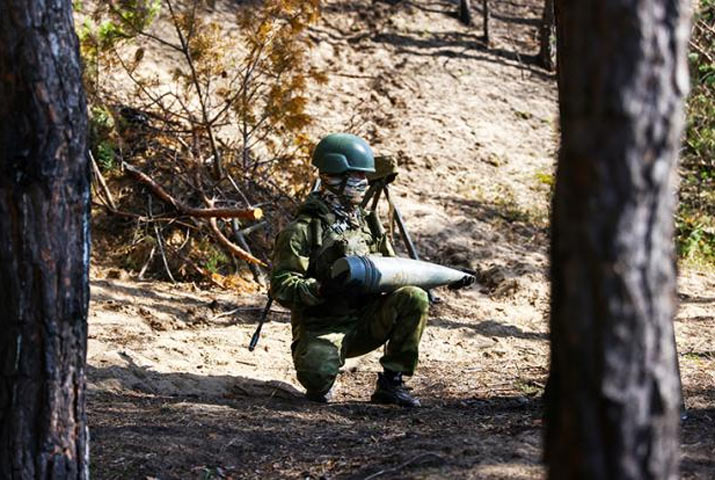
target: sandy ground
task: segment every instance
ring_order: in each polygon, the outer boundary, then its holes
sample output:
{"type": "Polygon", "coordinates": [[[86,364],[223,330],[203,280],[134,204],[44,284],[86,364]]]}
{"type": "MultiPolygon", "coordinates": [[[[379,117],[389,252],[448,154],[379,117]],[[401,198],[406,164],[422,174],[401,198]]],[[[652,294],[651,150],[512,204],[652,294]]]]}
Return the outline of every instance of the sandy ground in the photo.
{"type": "MultiPolygon", "coordinates": [[[[423,340],[419,372],[408,382],[425,407],[410,411],[367,403],[379,368],[379,352],[349,361],[338,378],[335,402],[323,407],[304,400],[291,366],[289,315],[274,306],[256,352],[246,350],[264,303],[263,294],[243,295],[159,282],[141,282],[123,271],[93,268],[88,366],[93,477],[102,479],[267,478],[541,478],[545,473],[540,461],[542,427],[541,400],[548,366],[546,252],[549,184],[555,150],[556,88],[554,79],[531,64],[540,12],[537,1],[501,2],[495,6],[491,46],[483,44],[480,29],[460,26],[453,14],[457,7],[450,2],[419,0],[398,2],[326,1],[323,21],[309,32],[316,44],[312,61],[330,73],[330,83],[314,92],[315,135],[348,129],[366,136],[378,153],[390,153],[398,157],[402,173],[392,189],[422,256],[433,261],[476,268],[480,284],[463,292],[438,291],[443,303],[434,306],[423,340]]],[[[676,327],[689,418],[683,424],[683,478],[714,478],[715,474],[714,404],[715,274],[684,270],[680,279],[681,305],[676,327]]]]}

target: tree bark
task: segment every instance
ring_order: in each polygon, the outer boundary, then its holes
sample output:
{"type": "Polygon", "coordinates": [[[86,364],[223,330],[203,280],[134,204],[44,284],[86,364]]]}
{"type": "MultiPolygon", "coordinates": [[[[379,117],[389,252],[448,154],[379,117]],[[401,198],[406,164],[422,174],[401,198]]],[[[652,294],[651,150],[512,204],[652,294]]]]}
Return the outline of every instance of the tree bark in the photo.
{"type": "Polygon", "coordinates": [[[491,44],[490,43],[490,31],[489,33],[490,14],[488,0],[482,0],[483,22],[483,28],[484,40],[487,45],[491,44]]]}
{"type": "Polygon", "coordinates": [[[551,366],[546,396],[546,457],[550,479],[676,479],[678,474],[678,429],[680,394],[672,321],[676,304],[676,273],[673,246],[673,224],[675,163],[683,124],[683,100],[688,84],[686,57],[689,2],[673,0],[626,1],[622,0],[556,1],[559,68],[559,91],[562,139],[553,208],[551,258],[551,366]]]}
{"type": "Polygon", "coordinates": [[[545,0],[545,4],[539,31],[539,38],[540,48],[537,57],[540,66],[548,71],[553,71],[555,68],[555,55],[553,41],[555,34],[554,0],[545,0]]]}
{"type": "Polygon", "coordinates": [[[472,20],[470,4],[470,0],[460,0],[459,7],[459,11],[458,15],[459,19],[464,25],[471,26],[472,24],[472,20]]]}
{"type": "Polygon", "coordinates": [[[88,478],[88,434],[85,411],[85,370],[88,298],[90,172],[86,149],[87,122],[85,97],[82,89],[78,42],[74,32],[71,0],[0,0],[0,190],[0,477],[16,479],[67,478],[88,478]]]}

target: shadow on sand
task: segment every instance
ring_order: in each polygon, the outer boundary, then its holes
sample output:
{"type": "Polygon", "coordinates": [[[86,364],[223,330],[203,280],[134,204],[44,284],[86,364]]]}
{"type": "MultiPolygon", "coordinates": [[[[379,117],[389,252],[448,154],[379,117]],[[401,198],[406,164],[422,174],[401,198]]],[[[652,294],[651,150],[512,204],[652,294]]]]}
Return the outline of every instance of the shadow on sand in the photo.
{"type": "Polygon", "coordinates": [[[450,478],[470,471],[485,463],[538,468],[540,399],[529,397],[455,398],[423,398],[425,407],[412,410],[352,401],[322,405],[309,402],[291,385],[280,382],[265,382],[245,377],[203,376],[180,373],[162,374],[130,365],[107,369],[88,367],[90,389],[88,407],[92,439],[93,475],[97,478],[142,478],[154,476],[164,479],[221,478],[201,475],[221,471],[233,478],[326,478],[352,479],[365,478],[380,471],[394,469],[385,479],[431,472],[450,478]],[[176,385],[175,390],[151,393],[150,382],[176,385]],[[183,392],[182,385],[193,384],[192,391],[215,392],[210,395],[183,392]],[[115,380],[112,391],[97,386],[111,377],[115,380]],[[130,380],[142,375],[143,387],[130,380]],[[215,386],[223,384],[225,390],[220,394],[215,386]]]}

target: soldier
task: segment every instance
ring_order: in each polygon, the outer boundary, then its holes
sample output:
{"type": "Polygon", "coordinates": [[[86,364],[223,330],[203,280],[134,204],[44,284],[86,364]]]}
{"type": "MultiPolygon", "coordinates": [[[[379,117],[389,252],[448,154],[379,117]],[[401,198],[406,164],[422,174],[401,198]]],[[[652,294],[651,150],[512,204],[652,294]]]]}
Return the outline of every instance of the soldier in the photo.
{"type": "Polygon", "coordinates": [[[312,162],[319,170],[321,186],[317,192],[312,193],[299,209],[295,218],[276,238],[271,279],[271,296],[292,311],[292,354],[298,380],[307,389],[307,399],[323,403],[327,402],[339,369],[347,358],[363,355],[387,343],[385,353],[380,360],[384,372],[378,374],[376,389],[370,398],[373,402],[415,407],[421,403],[408,392],[403,383],[403,376],[412,376],[418,361],[418,347],[426,321],[429,305],[427,293],[418,287],[406,286],[387,294],[364,295],[348,289],[342,291],[330,278],[330,267],[336,259],[349,255],[395,255],[375,212],[368,213],[359,206],[368,185],[367,174],[375,172],[374,154],[365,140],[351,134],[330,134],[320,141],[313,154],[312,162]]]}

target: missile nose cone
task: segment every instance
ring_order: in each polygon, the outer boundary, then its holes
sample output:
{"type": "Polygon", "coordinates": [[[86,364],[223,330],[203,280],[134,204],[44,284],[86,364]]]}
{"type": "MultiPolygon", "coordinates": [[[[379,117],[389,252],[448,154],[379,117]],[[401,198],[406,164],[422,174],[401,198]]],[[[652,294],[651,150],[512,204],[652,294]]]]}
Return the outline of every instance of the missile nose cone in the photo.
{"type": "Polygon", "coordinates": [[[347,287],[355,288],[365,293],[389,292],[401,287],[411,285],[428,289],[447,284],[452,289],[462,288],[472,284],[477,280],[474,276],[462,271],[436,264],[415,260],[395,257],[365,256],[348,256],[337,260],[331,267],[331,281],[336,281],[347,287]]]}

